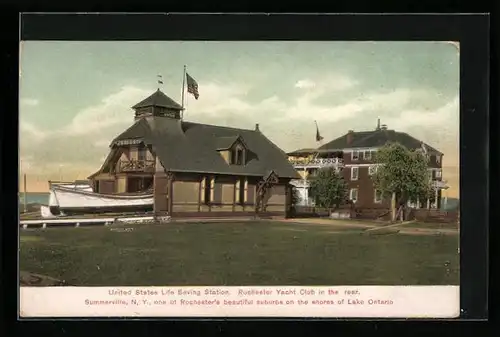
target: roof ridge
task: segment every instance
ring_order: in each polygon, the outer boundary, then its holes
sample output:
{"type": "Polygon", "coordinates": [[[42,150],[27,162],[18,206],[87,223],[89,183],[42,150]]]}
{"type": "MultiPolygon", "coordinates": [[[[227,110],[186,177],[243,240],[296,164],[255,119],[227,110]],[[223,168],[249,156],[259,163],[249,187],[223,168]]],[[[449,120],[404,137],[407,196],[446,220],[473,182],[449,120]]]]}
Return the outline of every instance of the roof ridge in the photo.
{"type": "Polygon", "coordinates": [[[173,99],[167,95],[162,91],[158,89],[158,90],[134,105],[132,108],[133,109],[150,106],[157,106],[171,108],[180,109],[183,107],[173,99]],[[161,99],[163,99],[167,102],[161,102],[161,99]]]}
{"type": "MultiPolygon", "coordinates": [[[[191,122],[187,121],[183,123],[185,123],[196,124],[194,125],[209,126],[219,128],[229,129],[233,130],[250,131],[255,132],[259,132],[259,131],[252,129],[237,128],[233,127],[226,126],[222,126],[211,124],[203,123],[191,122]]],[[[232,137],[230,136],[224,136],[227,137],[232,137]]]]}

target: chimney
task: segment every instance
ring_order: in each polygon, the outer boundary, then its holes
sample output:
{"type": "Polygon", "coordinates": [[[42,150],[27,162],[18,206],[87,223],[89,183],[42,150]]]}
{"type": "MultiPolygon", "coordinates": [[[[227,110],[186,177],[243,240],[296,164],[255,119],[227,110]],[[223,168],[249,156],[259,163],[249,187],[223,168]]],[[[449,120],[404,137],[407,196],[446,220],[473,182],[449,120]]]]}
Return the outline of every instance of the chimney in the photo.
{"type": "Polygon", "coordinates": [[[255,125],[255,131],[260,131],[259,126],[259,125],[257,122],[255,125]]]}
{"type": "Polygon", "coordinates": [[[380,118],[378,118],[377,126],[376,129],[377,131],[381,129],[380,120],[380,118]]]}
{"type": "Polygon", "coordinates": [[[347,145],[350,145],[352,142],[353,138],[354,130],[349,130],[347,134],[346,141],[347,145]]]}

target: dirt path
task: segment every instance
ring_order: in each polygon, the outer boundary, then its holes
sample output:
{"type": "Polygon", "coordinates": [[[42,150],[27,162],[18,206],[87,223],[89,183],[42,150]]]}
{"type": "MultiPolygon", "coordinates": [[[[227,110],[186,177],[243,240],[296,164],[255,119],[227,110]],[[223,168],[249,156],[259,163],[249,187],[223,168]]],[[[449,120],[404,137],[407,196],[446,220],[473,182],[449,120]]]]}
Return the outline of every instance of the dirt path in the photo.
{"type": "Polygon", "coordinates": [[[399,231],[398,234],[419,235],[458,235],[460,230],[456,229],[430,228],[408,227],[403,227],[407,224],[412,223],[410,222],[387,225],[384,223],[366,223],[359,221],[348,221],[329,219],[319,219],[315,218],[311,219],[290,219],[278,220],[287,223],[305,224],[320,225],[336,227],[357,228],[364,229],[368,232],[375,232],[379,230],[383,230],[390,228],[399,231]]]}

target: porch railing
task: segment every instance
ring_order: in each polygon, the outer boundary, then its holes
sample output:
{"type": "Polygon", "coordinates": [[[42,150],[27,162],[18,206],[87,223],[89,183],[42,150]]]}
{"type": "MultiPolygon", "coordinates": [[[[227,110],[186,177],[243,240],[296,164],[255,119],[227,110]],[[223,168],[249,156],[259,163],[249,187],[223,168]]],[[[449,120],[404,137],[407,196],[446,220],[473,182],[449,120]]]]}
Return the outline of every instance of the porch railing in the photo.
{"type": "Polygon", "coordinates": [[[311,159],[307,158],[289,158],[289,162],[296,168],[320,168],[334,166],[343,166],[343,160],[339,158],[315,158],[311,159]]]}
{"type": "Polygon", "coordinates": [[[154,172],[155,166],[155,161],[153,160],[120,160],[118,163],[117,169],[117,173],[124,172],[154,172]]]}

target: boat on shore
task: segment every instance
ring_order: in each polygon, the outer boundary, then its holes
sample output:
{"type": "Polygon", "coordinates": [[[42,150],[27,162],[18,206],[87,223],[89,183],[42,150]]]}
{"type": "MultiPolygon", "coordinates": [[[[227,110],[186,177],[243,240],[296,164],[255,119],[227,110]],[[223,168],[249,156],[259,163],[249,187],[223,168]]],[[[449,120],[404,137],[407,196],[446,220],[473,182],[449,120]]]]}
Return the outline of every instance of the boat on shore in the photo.
{"type": "Polygon", "coordinates": [[[82,182],[64,183],[49,182],[49,189],[50,189],[48,206],[41,206],[40,211],[42,218],[77,215],[111,213],[118,213],[122,212],[133,213],[144,213],[151,212],[153,208],[153,192],[149,190],[143,192],[123,194],[104,194],[94,192],[91,185],[82,182]]]}

